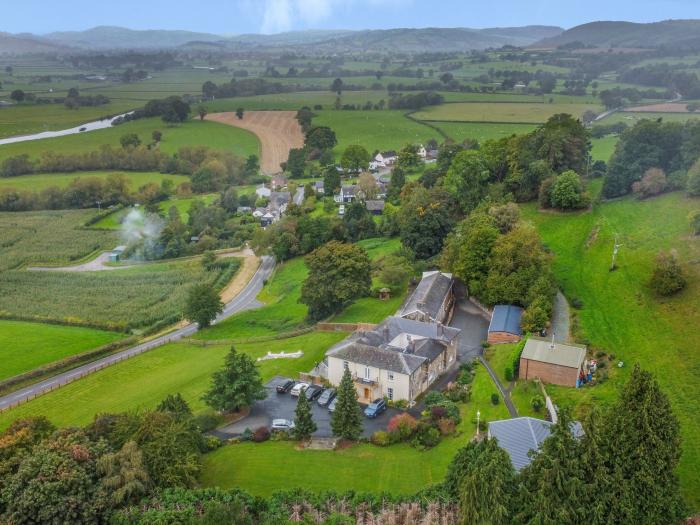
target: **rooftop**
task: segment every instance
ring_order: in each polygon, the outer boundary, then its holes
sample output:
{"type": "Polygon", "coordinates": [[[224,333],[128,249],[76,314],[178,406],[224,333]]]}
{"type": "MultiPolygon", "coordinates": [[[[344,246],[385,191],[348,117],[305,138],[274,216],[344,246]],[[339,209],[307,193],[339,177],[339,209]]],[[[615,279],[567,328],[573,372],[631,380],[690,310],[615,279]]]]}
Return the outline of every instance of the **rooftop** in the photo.
{"type": "Polygon", "coordinates": [[[521,357],[532,360],[578,369],[582,364],[586,355],[586,347],[581,345],[566,344],[545,339],[537,337],[529,337],[524,347],[521,357]]]}
{"type": "Polygon", "coordinates": [[[426,314],[432,319],[437,319],[440,309],[452,287],[453,283],[452,275],[448,273],[444,273],[437,271],[424,272],[421,281],[411,295],[400,313],[402,317],[414,312],[421,312],[426,314]]]}
{"type": "Polygon", "coordinates": [[[518,335],[522,335],[522,331],[520,325],[523,309],[517,306],[509,305],[496,305],[493,310],[492,316],[488,331],[491,332],[504,332],[518,335]]]}

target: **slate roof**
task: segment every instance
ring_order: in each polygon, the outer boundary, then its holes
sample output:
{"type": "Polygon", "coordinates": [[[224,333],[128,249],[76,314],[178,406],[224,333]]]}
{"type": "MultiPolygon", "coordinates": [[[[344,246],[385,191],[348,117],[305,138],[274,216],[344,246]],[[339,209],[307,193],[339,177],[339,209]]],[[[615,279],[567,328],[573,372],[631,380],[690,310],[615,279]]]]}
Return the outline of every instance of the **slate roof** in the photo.
{"type": "Polygon", "coordinates": [[[370,344],[377,344],[388,343],[400,334],[404,333],[437,340],[447,343],[451,343],[461,332],[459,329],[434,323],[423,322],[394,316],[387,318],[374,329],[370,332],[366,332],[361,336],[370,344]]]}
{"type": "Polygon", "coordinates": [[[549,340],[537,337],[529,337],[525,345],[521,356],[527,359],[577,369],[582,365],[586,355],[586,347],[581,345],[566,344],[558,342],[553,343],[549,340]]]}
{"type": "MultiPolygon", "coordinates": [[[[488,436],[497,439],[499,446],[507,452],[515,469],[519,471],[533,460],[528,455],[530,450],[538,451],[542,443],[551,433],[552,422],[529,417],[519,417],[511,419],[490,422],[488,426],[488,436]]],[[[581,437],[583,433],[580,423],[574,422],[571,430],[575,437],[581,437]]]]}
{"type": "Polygon", "coordinates": [[[386,159],[387,158],[395,157],[398,155],[397,154],[395,150],[386,150],[388,151],[381,152],[382,157],[386,159]]]}
{"type": "Polygon", "coordinates": [[[403,374],[410,375],[424,363],[426,359],[422,357],[387,348],[370,346],[359,342],[352,342],[346,345],[336,348],[329,352],[329,355],[341,359],[403,374]]]}
{"type": "Polygon", "coordinates": [[[517,306],[509,305],[496,305],[493,310],[491,321],[488,329],[489,333],[494,332],[504,332],[521,336],[522,332],[520,325],[523,309],[517,306]]]}
{"type": "Polygon", "coordinates": [[[366,209],[369,211],[379,211],[383,210],[385,206],[385,202],[381,200],[367,200],[365,203],[366,209]]]}
{"type": "Polygon", "coordinates": [[[453,283],[452,274],[444,273],[437,271],[424,272],[420,282],[399,314],[405,316],[415,312],[421,312],[426,314],[432,319],[437,319],[439,311],[452,287],[453,283]]]}
{"type": "Polygon", "coordinates": [[[343,185],[341,188],[341,193],[345,195],[355,195],[355,194],[357,190],[357,186],[355,185],[343,185]]]}

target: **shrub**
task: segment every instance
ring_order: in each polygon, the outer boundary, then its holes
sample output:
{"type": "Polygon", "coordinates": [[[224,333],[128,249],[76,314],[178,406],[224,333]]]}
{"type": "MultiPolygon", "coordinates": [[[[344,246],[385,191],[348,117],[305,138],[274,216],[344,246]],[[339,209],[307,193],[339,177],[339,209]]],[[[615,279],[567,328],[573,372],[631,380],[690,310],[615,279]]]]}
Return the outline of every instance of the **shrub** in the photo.
{"type": "Polygon", "coordinates": [[[689,213],[688,218],[692,231],[695,236],[700,235],[700,210],[695,210],[689,213]]]}
{"type": "Polygon", "coordinates": [[[392,441],[397,442],[406,441],[411,438],[418,426],[417,420],[411,415],[406,413],[402,413],[392,417],[387,426],[387,432],[390,434],[392,441]]]}
{"type": "Polygon", "coordinates": [[[216,428],[223,421],[222,417],[216,414],[210,413],[207,413],[196,416],[194,420],[197,425],[203,433],[210,431],[216,428]]]}
{"type": "Polygon", "coordinates": [[[649,168],[644,174],[640,180],[632,184],[632,191],[642,199],[647,198],[662,193],[667,187],[667,179],[664,171],[658,168],[649,168]]]}
{"type": "Polygon", "coordinates": [[[252,436],[252,441],[257,443],[267,441],[270,437],[270,430],[266,427],[263,426],[256,429],[252,436]]]}
{"type": "Polygon", "coordinates": [[[388,432],[384,431],[377,431],[372,434],[371,439],[372,443],[378,446],[388,446],[391,442],[391,438],[388,432]]]}
{"type": "Polygon", "coordinates": [[[447,416],[447,411],[445,407],[438,405],[430,407],[430,416],[433,421],[437,421],[441,419],[445,419],[447,416]]]}
{"type": "Polygon", "coordinates": [[[241,441],[251,441],[253,437],[253,433],[251,429],[250,428],[246,428],[240,436],[239,439],[241,441]]]}
{"type": "Polygon", "coordinates": [[[535,412],[539,412],[541,411],[545,404],[544,400],[541,395],[537,395],[532,398],[531,402],[531,406],[535,412]]]}
{"type": "Polygon", "coordinates": [[[437,421],[437,426],[441,435],[445,436],[454,434],[456,429],[456,425],[453,419],[447,418],[442,418],[437,421]]]}
{"type": "Polygon", "coordinates": [[[493,405],[498,405],[500,402],[500,398],[498,394],[496,393],[492,393],[491,396],[491,401],[493,405]]]}
{"type": "Polygon", "coordinates": [[[512,367],[511,365],[507,365],[504,372],[505,378],[509,382],[513,380],[514,378],[512,367]]]}
{"type": "Polygon", "coordinates": [[[653,290],[658,294],[664,296],[669,296],[674,294],[683,289],[687,283],[675,253],[671,252],[660,252],[657,256],[656,262],[651,279],[650,284],[653,290]]]}
{"type": "Polygon", "coordinates": [[[221,446],[222,444],[221,440],[215,436],[209,435],[205,437],[205,441],[204,442],[206,450],[211,451],[215,450],[221,446]]]}
{"type": "Polygon", "coordinates": [[[437,445],[440,441],[441,437],[438,429],[428,424],[421,423],[416,430],[416,432],[412,442],[413,446],[419,449],[423,450],[431,448],[437,445]]]}
{"type": "Polygon", "coordinates": [[[446,398],[455,403],[460,402],[465,403],[469,401],[470,397],[470,387],[466,385],[454,384],[445,392],[446,398]]]}
{"type": "Polygon", "coordinates": [[[579,298],[575,297],[573,298],[572,298],[570,303],[572,307],[576,309],[580,309],[583,308],[583,301],[579,298]]]}
{"type": "Polygon", "coordinates": [[[443,394],[437,391],[429,391],[424,398],[425,406],[429,408],[435,405],[439,404],[445,399],[443,394]]]}

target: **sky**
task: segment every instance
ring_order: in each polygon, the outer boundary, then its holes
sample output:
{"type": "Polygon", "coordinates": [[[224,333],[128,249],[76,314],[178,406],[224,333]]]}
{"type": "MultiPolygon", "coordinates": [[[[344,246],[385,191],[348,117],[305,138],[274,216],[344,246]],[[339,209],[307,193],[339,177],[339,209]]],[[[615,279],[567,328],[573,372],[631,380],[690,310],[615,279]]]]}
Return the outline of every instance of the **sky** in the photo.
{"type": "Polygon", "coordinates": [[[27,32],[42,34],[54,31],[81,30],[100,25],[112,25],[140,29],[183,29],[221,34],[268,33],[309,29],[378,29],[400,27],[501,27],[531,25],[556,25],[566,28],[596,20],[621,20],[648,22],[674,18],[700,18],[700,0],[499,0],[495,2],[480,0],[208,0],[201,2],[174,0],[63,0],[59,2],[43,0],[0,0],[0,31],[15,33],[27,32]]]}

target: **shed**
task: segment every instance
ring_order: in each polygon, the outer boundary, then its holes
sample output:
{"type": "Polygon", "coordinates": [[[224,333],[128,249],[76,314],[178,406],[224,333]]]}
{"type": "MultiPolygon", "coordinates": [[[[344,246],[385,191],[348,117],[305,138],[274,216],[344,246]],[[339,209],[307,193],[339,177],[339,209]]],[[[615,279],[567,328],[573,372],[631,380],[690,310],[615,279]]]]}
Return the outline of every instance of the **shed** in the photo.
{"type": "Polygon", "coordinates": [[[379,290],[379,299],[382,300],[386,300],[390,299],[391,294],[391,290],[388,288],[384,287],[379,290]]]}
{"type": "Polygon", "coordinates": [[[116,247],[109,253],[108,260],[110,262],[118,262],[120,259],[123,253],[126,249],[126,246],[121,245],[116,247]]]}
{"type": "Polygon", "coordinates": [[[385,206],[385,202],[382,200],[366,200],[365,205],[366,209],[373,215],[381,215],[385,206]]]}
{"type": "Polygon", "coordinates": [[[584,373],[583,369],[586,355],[586,347],[582,345],[576,345],[550,341],[539,337],[529,337],[523,349],[519,365],[519,378],[524,379],[538,379],[544,382],[557,385],[576,387],[584,373]]]}
{"type": "Polygon", "coordinates": [[[519,341],[522,336],[522,330],[520,325],[523,309],[517,306],[509,305],[496,305],[493,310],[488,332],[487,342],[491,344],[506,343],[514,343],[519,341]]]}

